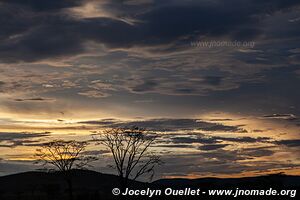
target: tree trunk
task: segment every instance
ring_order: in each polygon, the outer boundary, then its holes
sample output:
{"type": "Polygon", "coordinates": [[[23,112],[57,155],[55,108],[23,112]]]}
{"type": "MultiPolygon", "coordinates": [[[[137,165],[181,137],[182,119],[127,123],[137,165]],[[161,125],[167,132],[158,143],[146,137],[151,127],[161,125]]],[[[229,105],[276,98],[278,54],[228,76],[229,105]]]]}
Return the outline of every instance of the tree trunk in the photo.
{"type": "Polygon", "coordinates": [[[68,186],[69,200],[73,200],[73,186],[71,178],[69,177],[67,180],[68,186]]]}
{"type": "Polygon", "coordinates": [[[120,186],[121,191],[125,191],[126,187],[127,189],[128,183],[128,178],[121,176],[119,176],[120,186]]]}
{"type": "Polygon", "coordinates": [[[67,187],[68,187],[67,189],[69,197],[69,200],[73,200],[73,185],[71,176],[70,172],[65,172],[65,179],[67,183],[67,187]]]}

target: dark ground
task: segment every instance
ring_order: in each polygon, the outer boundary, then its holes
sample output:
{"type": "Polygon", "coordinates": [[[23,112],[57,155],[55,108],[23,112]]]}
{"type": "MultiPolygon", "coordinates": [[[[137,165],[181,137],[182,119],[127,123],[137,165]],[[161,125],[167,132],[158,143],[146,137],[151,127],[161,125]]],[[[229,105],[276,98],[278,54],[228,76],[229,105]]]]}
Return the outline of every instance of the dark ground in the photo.
{"type": "MultiPolygon", "coordinates": [[[[266,176],[231,179],[227,179],[207,178],[190,180],[188,179],[163,179],[151,183],[133,182],[129,183],[128,188],[133,189],[144,189],[148,188],[165,190],[163,189],[167,188],[177,189],[192,188],[196,189],[201,188],[201,191],[206,191],[209,189],[231,189],[235,190],[236,188],[243,189],[269,189],[269,188],[281,190],[286,189],[300,191],[300,176],[272,175],[266,176]]],[[[69,200],[70,198],[69,188],[66,180],[62,174],[57,172],[53,173],[35,172],[27,172],[18,174],[0,177],[0,200],[69,200]]],[[[92,171],[74,170],[71,174],[73,196],[73,200],[78,200],[127,199],[148,199],[144,196],[134,197],[128,197],[114,196],[111,194],[113,188],[121,188],[120,180],[117,176],[113,175],[104,174],[92,171]]],[[[212,197],[203,194],[192,198],[193,199],[277,199],[298,199],[299,195],[293,198],[286,196],[270,196],[266,197],[260,196],[255,197],[251,196],[241,197],[234,198],[230,196],[212,197]]],[[[159,199],[177,199],[177,198],[173,196],[169,197],[164,196],[159,199]]],[[[179,199],[187,199],[187,197],[180,196],[179,199]]],[[[150,199],[158,199],[158,197],[153,197],[150,199]]]]}

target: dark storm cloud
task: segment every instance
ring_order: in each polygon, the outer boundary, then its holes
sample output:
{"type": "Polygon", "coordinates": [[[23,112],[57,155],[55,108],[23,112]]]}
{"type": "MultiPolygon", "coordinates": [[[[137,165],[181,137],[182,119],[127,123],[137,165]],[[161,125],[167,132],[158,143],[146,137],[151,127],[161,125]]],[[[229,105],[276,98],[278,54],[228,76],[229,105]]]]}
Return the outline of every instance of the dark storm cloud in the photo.
{"type": "Polygon", "coordinates": [[[288,146],[286,147],[300,147],[300,140],[280,140],[282,141],[277,141],[276,144],[288,146]]]}
{"type": "Polygon", "coordinates": [[[181,144],[183,145],[177,144],[179,145],[175,144],[171,144],[167,145],[169,144],[163,145],[165,144],[161,144],[159,145],[155,145],[155,147],[171,148],[193,148],[195,147],[191,145],[187,145],[181,144]]]}
{"type": "MultiPolygon", "coordinates": [[[[155,0],[155,4],[141,13],[135,14],[131,14],[130,10],[134,9],[136,5],[130,6],[126,5],[122,6],[118,6],[115,4],[111,4],[111,8],[115,7],[120,9],[124,16],[133,17],[140,21],[133,26],[128,26],[119,23],[128,34],[124,42],[118,38],[103,40],[107,45],[117,46],[144,45],[163,44],[176,42],[179,43],[180,38],[187,37],[192,38],[199,35],[220,36],[228,35],[234,39],[248,39],[260,34],[260,23],[261,17],[266,14],[271,14],[279,10],[299,4],[296,0],[288,3],[281,0],[275,1],[269,1],[264,3],[250,0],[241,2],[242,1],[234,0],[228,3],[223,1],[209,2],[190,1],[188,2],[168,1],[168,3],[155,0]]],[[[108,30],[111,28],[108,26],[108,30]]],[[[117,24],[115,24],[115,29],[117,24]]]]}
{"type": "Polygon", "coordinates": [[[43,97],[38,97],[36,98],[32,98],[18,99],[13,99],[17,102],[21,102],[32,101],[40,102],[47,101],[52,101],[55,99],[41,98],[43,97]]]}
{"type": "Polygon", "coordinates": [[[238,173],[249,171],[265,171],[271,169],[277,169],[298,167],[298,165],[290,163],[274,161],[264,162],[266,161],[254,161],[250,158],[270,156],[274,153],[270,150],[260,150],[246,149],[242,151],[234,151],[219,149],[219,150],[208,152],[204,152],[195,154],[173,155],[163,157],[166,164],[161,167],[160,172],[165,175],[171,175],[177,176],[181,174],[184,176],[188,175],[187,171],[189,171],[193,174],[197,174],[207,176],[207,173],[227,174],[238,173]],[[248,158],[251,161],[247,161],[248,158]]]}
{"type": "Polygon", "coordinates": [[[6,143],[2,144],[0,142],[0,147],[7,148],[14,148],[20,146],[35,147],[43,145],[41,144],[41,140],[40,139],[34,140],[23,140],[17,139],[19,140],[3,141],[6,143]]]}
{"type": "Polygon", "coordinates": [[[85,50],[78,38],[75,32],[67,28],[70,24],[66,21],[62,20],[57,22],[47,22],[46,21],[44,25],[41,18],[40,25],[34,28],[32,28],[25,33],[19,33],[20,35],[15,38],[8,39],[4,39],[0,47],[0,54],[2,62],[12,62],[25,61],[29,62],[37,60],[50,58],[69,55],[75,55],[85,50]]]}
{"type": "Polygon", "coordinates": [[[203,137],[203,135],[201,135],[194,137],[184,135],[180,137],[174,137],[170,138],[171,142],[175,144],[193,144],[191,143],[210,144],[218,143],[221,142],[212,137],[203,137]]]}
{"type": "Polygon", "coordinates": [[[0,3],[5,3],[23,6],[26,8],[32,9],[35,11],[52,11],[67,8],[73,7],[81,5],[84,0],[42,0],[8,0],[10,1],[4,0],[0,0],[0,3]]]}
{"type": "MultiPolygon", "coordinates": [[[[155,0],[151,8],[139,14],[137,18],[147,23],[146,27],[152,31],[149,35],[153,41],[157,41],[161,40],[171,41],[183,36],[200,34],[213,36],[228,35],[232,35],[232,37],[243,39],[255,37],[256,35],[260,34],[260,19],[266,15],[272,14],[277,11],[300,4],[295,0],[287,2],[283,0],[269,1],[260,1],[252,0],[240,1],[236,0],[226,1],[218,0],[220,1],[190,1],[186,2],[182,1],[167,1],[163,2],[155,0]]],[[[112,11],[116,11],[120,14],[126,16],[132,16],[131,11],[137,5],[130,6],[122,4],[118,6],[114,3],[117,1],[111,1],[110,7],[112,11]]]]}
{"type": "Polygon", "coordinates": [[[133,127],[135,126],[145,128],[148,130],[155,131],[168,131],[191,130],[196,130],[213,131],[236,132],[243,133],[247,132],[247,131],[239,126],[231,126],[225,125],[218,123],[203,121],[196,119],[166,119],[162,118],[164,119],[151,119],[147,120],[127,121],[107,120],[87,121],[79,122],[80,124],[101,125],[105,127],[133,127]]]}
{"type": "Polygon", "coordinates": [[[227,144],[215,144],[211,145],[204,145],[199,147],[199,150],[207,151],[211,151],[224,148],[225,147],[229,145],[227,144]]]}
{"type": "Polygon", "coordinates": [[[239,150],[225,150],[221,148],[218,148],[213,151],[205,152],[206,151],[204,148],[204,152],[203,152],[199,154],[202,155],[205,157],[212,158],[216,158],[220,161],[234,161],[245,160],[253,158],[261,157],[270,156],[274,154],[274,151],[273,151],[269,149],[264,149],[260,148],[254,149],[253,148],[247,149],[247,148],[239,150]]]}
{"type": "Polygon", "coordinates": [[[160,84],[156,81],[152,80],[146,80],[148,81],[144,81],[143,83],[136,86],[132,88],[132,91],[135,92],[145,92],[153,90],[155,87],[159,85],[160,84]]]}
{"type": "Polygon", "coordinates": [[[103,119],[101,120],[89,121],[85,121],[79,122],[79,124],[83,124],[96,125],[108,126],[113,125],[121,121],[114,119],[103,119]]]}
{"type": "Polygon", "coordinates": [[[1,81],[0,82],[0,93],[4,92],[6,90],[4,88],[5,82],[1,81]]]}
{"type": "Polygon", "coordinates": [[[271,150],[267,149],[261,149],[257,148],[259,149],[246,149],[241,152],[241,154],[246,155],[252,157],[259,157],[270,156],[274,154],[275,152],[271,150]]]}
{"type": "Polygon", "coordinates": [[[197,149],[201,150],[201,152],[197,154],[199,155],[210,158],[215,158],[220,162],[226,162],[229,160],[234,161],[251,159],[259,157],[271,156],[276,152],[271,149],[274,147],[267,147],[247,148],[242,148],[238,150],[234,150],[230,149],[226,150],[222,148],[228,146],[228,144],[220,144],[218,145],[207,145],[201,146],[197,149]],[[224,157],[221,155],[224,154],[224,157]]]}
{"type": "MultiPolygon", "coordinates": [[[[28,12],[24,11],[23,10],[23,13],[21,8],[17,8],[9,4],[0,4],[0,20],[1,24],[0,35],[1,42],[3,42],[2,40],[6,39],[11,36],[26,31],[33,24],[30,20],[28,16],[28,12]],[[23,18],[21,20],[20,16],[21,17],[23,18]],[[18,13],[18,15],[15,14],[18,13]]],[[[1,44],[1,48],[5,48],[2,46],[1,44]]]]}
{"type": "Polygon", "coordinates": [[[108,150],[96,150],[92,151],[86,151],[82,152],[82,155],[86,155],[91,156],[100,155],[110,153],[110,151],[108,150]]]}
{"type": "Polygon", "coordinates": [[[205,78],[205,82],[211,85],[215,85],[216,86],[221,84],[222,82],[223,77],[217,76],[206,76],[205,78]]]}
{"type": "Polygon", "coordinates": [[[199,154],[206,158],[212,158],[216,159],[221,162],[232,162],[241,160],[245,160],[247,158],[244,155],[239,152],[235,150],[229,150],[219,149],[215,151],[209,151],[207,152],[205,151],[199,154]]]}
{"type": "MultiPolygon", "coordinates": [[[[113,12],[118,10],[122,10],[119,14],[121,19],[113,19],[102,17],[86,19],[81,19],[74,17],[62,8],[70,8],[78,6],[87,1],[49,0],[44,1],[32,0],[26,1],[14,0],[12,1],[2,1],[0,11],[2,20],[0,35],[1,42],[0,49],[0,59],[5,62],[32,61],[55,57],[80,54],[85,51],[83,43],[87,41],[93,41],[101,43],[113,48],[140,46],[147,46],[176,43],[180,44],[180,38],[185,38],[185,45],[187,39],[191,39],[198,35],[217,36],[228,36],[233,39],[243,39],[252,38],[262,33],[260,21],[268,14],[272,14],[277,11],[299,5],[299,1],[293,0],[287,2],[282,0],[270,1],[258,1],[254,0],[240,1],[239,0],[206,2],[192,1],[187,2],[167,1],[170,3],[164,3],[158,0],[144,8],[144,12],[133,12],[140,8],[133,4],[123,3],[124,6],[118,6],[113,2],[106,4],[106,8],[113,12]],[[125,17],[132,18],[138,22],[131,24],[120,20],[125,17]],[[62,10],[59,12],[49,12],[55,10],[62,10]],[[117,7],[114,10],[112,6],[117,7]]],[[[221,80],[215,77],[207,80],[213,84],[218,84],[221,80]]]]}
{"type": "Polygon", "coordinates": [[[261,133],[265,131],[266,130],[254,129],[256,130],[252,130],[252,132],[257,133],[261,133]]]}
{"type": "Polygon", "coordinates": [[[220,131],[220,130],[228,132],[234,132],[247,133],[247,130],[246,130],[242,128],[239,127],[241,126],[227,126],[220,124],[214,124],[214,125],[203,128],[200,130],[211,131],[220,131]]]}
{"type": "Polygon", "coordinates": [[[247,143],[257,143],[259,142],[266,143],[270,142],[271,138],[265,137],[256,137],[258,138],[250,137],[230,137],[206,136],[203,134],[184,134],[174,137],[170,136],[170,141],[175,144],[187,144],[196,143],[213,145],[219,143],[224,142],[247,143]]]}
{"type": "Polygon", "coordinates": [[[289,1],[283,0],[267,0],[263,1],[257,0],[250,0],[251,4],[252,2],[253,7],[255,7],[257,11],[264,12],[266,12],[266,14],[270,14],[275,11],[281,10],[289,7],[294,6],[299,4],[299,1],[295,0],[287,0],[289,1]]]}
{"type": "Polygon", "coordinates": [[[0,137],[1,141],[6,140],[24,139],[33,138],[49,136],[50,134],[50,132],[36,133],[19,132],[0,132],[0,137]]]}
{"type": "Polygon", "coordinates": [[[44,137],[50,136],[51,133],[49,132],[36,133],[18,132],[0,132],[0,147],[8,147],[13,148],[19,146],[38,146],[40,142],[40,139],[44,137]]]}
{"type": "Polygon", "coordinates": [[[236,6],[232,7],[228,6],[224,9],[223,4],[219,2],[216,4],[207,4],[209,5],[199,3],[183,4],[167,6],[163,6],[152,11],[147,13],[141,17],[144,21],[148,22],[151,30],[157,30],[152,33],[151,37],[155,40],[165,40],[170,42],[175,40],[182,36],[191,35],[195,36],[198,34],[208,34],[212,36],[217,36],[226,35],[237,28],[240,24],[253,24],[254,22],[250,17],[249,13],[245,14],[239,5],[241,4],[237,2],[236,6]],[[229,15],[229,13],[236,13],[233,15],[229,15]]]}

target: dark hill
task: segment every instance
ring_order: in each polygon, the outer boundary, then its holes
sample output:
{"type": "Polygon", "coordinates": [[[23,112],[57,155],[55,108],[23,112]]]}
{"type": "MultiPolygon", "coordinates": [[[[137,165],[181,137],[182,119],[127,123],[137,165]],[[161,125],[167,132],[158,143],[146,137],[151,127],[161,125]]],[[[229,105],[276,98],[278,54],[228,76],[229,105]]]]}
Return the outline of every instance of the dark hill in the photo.
{"type": "MultiPolygon", "coordinates": [[[[69,199],[68,189],[68,184],[66,178],[62,173],[58,172],[47,173],[45,172],[27,172],[23,173],[0,177],[0,200],[13,200],[18,199],[22,200],[49,199],[54,200],[69,199]]],[[[72,186],[75,200],[80,199],[88,200],[91,199],[98,199],[111,194],[112,189],[116,187],[121,188],[121,182],[119,177],[114,175],[104,174],[98,172],[85,170],[75,170],[71,172],[72,186]]],[[[134,188],[144,187],[145,183],[131,181],[129,184],[134,188]]]]}
{"type": "Polygon", "coordinates": [[[256,188],[272,187],[276,188],[281,187],[300,187],[300,176],[292,176],[277,174],[269,175],[256,177],[236,178],[229,178],[225,179],[215,178],[188,179],[163,179],[153,182],[153,184],[157,184],[166,187],[173,187],[185,185],[186,186],[192,186],[190,187],[201,185],[202,187],[205,186],[216,188],[224,188],[224,186],[229,187],[249,188],[249,186],[256,188]]]}
{"type": "MultiPolygon", "coordinates": [[[[144,189],[148,188],[164,190],[166,188],[178,189],[191,188],[204,190],[213,189],[234,189],[238,188],[243,189],[267,189],[271,188],[276,189],[280,189],[299,190],[300,186],[300,176],[273,175],[244,178],[222,179],[214,178],[192,179],[162,179],[149,184],[138,182],[129,182],[129,189],[144,189]]],[[[68,191],[68,185],[66,180],[62,173],[56,172],[51,173],[39,172],[28,172],[18,174],[0,177],[0,200],[66,200],[70,199],[68,191]]],[[[92,200],[121,199],[119,196],[112,196],[111,192],[113,188],[120,188],[120,178],[114,175],[103,174],[98,172],[81,170],[75,170],[71,172],[72,182],[73,200],[92,200]]],[[[218,199],[217,197],[209,198],[206,195],[206,198],[200,197],[195,199],[218,199]]],[[[277,199],[297,199],[279,196],[277,199]]],[[[259,199],[276,199],[273,197],[260,197],[259,199]]],[[[134,199],[147,199],[145,196],[140,196],[134,199]]],[[[133,199],[133,196],[122,199],[133,199]]],[[[228,199],[228,197],[223,197],[219,199],[228,199]]],[[[247,199],[256,199],[253,197],[248,197],[247,199]]],[[[174,195],[173,197],[168,199],[175,199],[174,195]]],[[[164,197],[160,199],[167,199],[167,197],[164,197]]],[[[158,197],[152,198],[150,199],[157,199],[158,197]]],[[[242,199],[240,198],[231,198],[234,199],[242,199]]]]}

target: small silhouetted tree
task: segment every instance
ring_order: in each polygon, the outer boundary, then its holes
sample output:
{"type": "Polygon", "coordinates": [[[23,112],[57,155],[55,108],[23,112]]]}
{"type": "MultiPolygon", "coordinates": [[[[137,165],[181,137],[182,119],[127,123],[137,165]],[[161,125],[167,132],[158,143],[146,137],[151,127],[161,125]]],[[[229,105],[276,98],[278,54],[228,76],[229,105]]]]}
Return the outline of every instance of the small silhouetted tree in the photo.
{"type": "Polygon", "coordinates": [[[99,133],[99,138],[95,138],[99,141],[99,144],[101,144],[108,148],[108,149],[112,154],[114,163],[111,167],[117,170],[117,172],[122,181],[122,186],[125,187],[128,183],[129,179],[135,180],[144,175],[150,175],[150,179],[152,179],[154,175],[154,170],[156,166],[162,164],[160,157],[154,153],[149,149],[156,139],[155,135],[143,129],[135,127],[130,129],[124,128],[116,128],[104,130],[103,132],[99,133]]]}
{"type": "Polygon", "coordinates": [[[64,176],[65,180],[67,181],[69,194],[70,199],[73,199],[73,193],[71,175],[71,170],[76,169],[82,169],[90,165],[91,162],[96,160],[96,157],[88,156],[83,156],[82,154],[88,144],[87,142],[69,141],[60,140],[57,140],[42,144],[40,148],[35,151],[37,151],[35,155],[37,159],[37,163],[41,163],[46,169],[50,166],[54,167],[54,170],[61,172],[64,176]]]}

